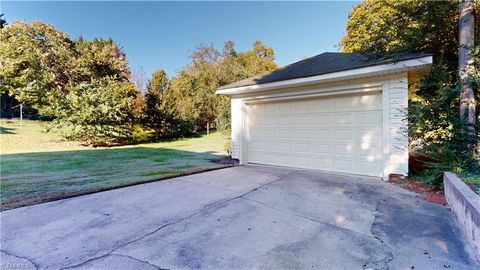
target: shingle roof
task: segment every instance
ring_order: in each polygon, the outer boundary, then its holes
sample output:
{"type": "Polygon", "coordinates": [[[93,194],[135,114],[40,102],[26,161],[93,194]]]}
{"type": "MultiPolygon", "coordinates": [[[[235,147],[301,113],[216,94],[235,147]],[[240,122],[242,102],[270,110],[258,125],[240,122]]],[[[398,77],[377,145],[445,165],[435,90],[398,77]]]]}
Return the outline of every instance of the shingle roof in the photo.
{"type": "Polygon", "coordinates": [[[337,53],[327,52],[291,64],[263,74],[252,77],[218,88],[219,89],[223,89],[234,88],[244,86],[256,85],[281,81],[299,78],[303,78],[318,75],[326,74],[335,72],[355,69],[372,66],[386,64],[401,61],[431,56],[431,54],[415,53],[410,53],[388,57],[374,58],[371,56],[365,54],[355,53],[337,53]]]}

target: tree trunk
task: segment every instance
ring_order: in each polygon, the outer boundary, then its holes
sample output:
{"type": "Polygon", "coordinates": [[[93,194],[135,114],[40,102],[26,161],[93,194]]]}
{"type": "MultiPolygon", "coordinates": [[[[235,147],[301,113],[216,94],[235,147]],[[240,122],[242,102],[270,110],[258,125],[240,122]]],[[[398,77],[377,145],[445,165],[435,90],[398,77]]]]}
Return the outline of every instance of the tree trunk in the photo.
{"type": "Polygon", "coordinates": [[[476,108],[474,92],[473,88],[470,82],[470,75],[473,68],[473,62],[472,58],[469,54],[470,49],[474,47],[474,0],[460,0],[459,5],[459,73],[461,89],[460,94],[460,117],[464,126],[464,130],[466,135],[465,139],[467,150],[474,148],[472,144],[475,140],[475,128],[476,108]]]}

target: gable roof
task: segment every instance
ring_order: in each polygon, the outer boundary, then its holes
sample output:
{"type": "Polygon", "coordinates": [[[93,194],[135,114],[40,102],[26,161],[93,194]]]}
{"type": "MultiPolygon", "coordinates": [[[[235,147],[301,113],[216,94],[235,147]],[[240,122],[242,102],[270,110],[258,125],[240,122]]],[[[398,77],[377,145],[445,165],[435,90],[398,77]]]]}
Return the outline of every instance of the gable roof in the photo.
{"type": "Polygon", "coordinates": [[[410,53],[388,57],[374,58],[370,55],[358,53],[339,53],[327,52],[291,64],[263,74],[255,76],[218,88],[218,90],[270,83],[325,74],[373,66],[394,63],[407,60],[422,58],[427,56],[431,56],[431,54],[416,53],[410,53]]]}

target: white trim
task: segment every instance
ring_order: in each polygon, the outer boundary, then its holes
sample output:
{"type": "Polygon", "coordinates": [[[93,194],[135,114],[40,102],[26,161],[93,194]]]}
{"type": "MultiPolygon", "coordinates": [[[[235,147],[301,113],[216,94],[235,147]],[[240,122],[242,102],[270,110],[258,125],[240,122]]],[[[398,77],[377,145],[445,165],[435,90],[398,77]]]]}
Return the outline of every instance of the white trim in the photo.
{"type": "Polygon", "coordinates": [[[245,101],[242,100],[241,111],[241,119],[242,129],[239,148],[241,152],[240,151],[239,158],[239,164],[242,165],[246,164],[248,162],[247,157],[247,149],[248,151],[246,133],[247,130],[245,120],[246,122],[246,114],[247,116],[246,109],[247,105],[245,101]]]}
{"type": "Polygon", "coordinates": [[[397,63],[386,64],[336,72],[303,78],[294,79],[270,83],[221,89],[217,89],[216,94],[242,94],[268,90],[289,87],[295,87],[312,84],[338,81],[382,75],[407,71],[411,69],[416,69],[425,68],[431,65],[434,57],[430,56],[420,58],[396,62],[397,63]]]}
{"type": "Polygon", "coordinates": [[[389,105],[390,102],[389,97],[389,91],[390,83],[388,79],[384,84],[382,88],[382,105],[383,111],[382,115],[383,125],[382,129],[383,141],[383,156],[382,160],[383,170],[383,180],[388,182],[390,173],[389,160],[389,132],[390,128],[389,123],[390,114],[389,105]]]}
{"type": "Polygon", "coordinates": [[[249,104],[272,101],[291,100],[300,99],[329,96],[338,95],[358,93],[381,92],[382,90],[381,85],[375,87],[357,88],[344,88],[344,90],[317,91],[313,92],[308,90],[308,93],[299,93],[293,92],[295,93],[280,94],[272,96],[262,96],[247,98],[243,101],[249,104]]]}

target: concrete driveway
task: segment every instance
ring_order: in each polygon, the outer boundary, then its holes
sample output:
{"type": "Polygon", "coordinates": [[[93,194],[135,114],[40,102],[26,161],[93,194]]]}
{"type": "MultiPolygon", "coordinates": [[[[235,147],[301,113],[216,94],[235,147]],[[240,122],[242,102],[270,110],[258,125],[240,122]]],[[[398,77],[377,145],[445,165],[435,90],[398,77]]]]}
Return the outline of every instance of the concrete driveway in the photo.
{"type": "Polygon", "coordinates": [[[421,197],[376,179],[343,176],[314,172],[255,166],[241,166],[109,191],[1,212],[1,269],[280,269],[473,269],[477,268],[452,216],[446,207],[425,202],[421,197]]]}

